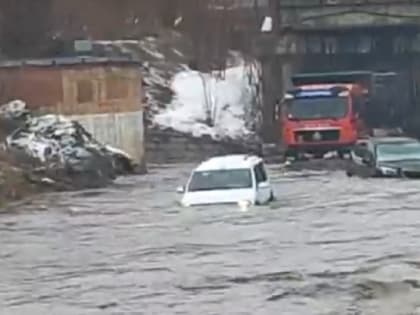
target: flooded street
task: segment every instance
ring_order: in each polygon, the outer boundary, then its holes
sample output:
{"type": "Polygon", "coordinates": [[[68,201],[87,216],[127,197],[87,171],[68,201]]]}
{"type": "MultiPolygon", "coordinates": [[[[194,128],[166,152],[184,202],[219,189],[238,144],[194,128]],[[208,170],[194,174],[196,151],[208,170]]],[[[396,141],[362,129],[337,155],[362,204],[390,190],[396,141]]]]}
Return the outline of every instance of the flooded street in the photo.
{"type": "Polygon", "coordinates": [[[0,215],[0,314],[26,315],[57,314],[201,314],[273,314],[291,315],[334,314],[398,314],[405,315],[420,314],[420,182],[416,181],[347,178],[343,171],[297,171],[286,173],[279,168],[271,167],[270,174],[278,200],[270,206],[251,208],[245,213],[235,206],[184,209],[177,206],[175,188],[186,180],[192,165],[151,169],[147,176],[123,178],[106,190],[43,196],[11,213],[0,215]]]}

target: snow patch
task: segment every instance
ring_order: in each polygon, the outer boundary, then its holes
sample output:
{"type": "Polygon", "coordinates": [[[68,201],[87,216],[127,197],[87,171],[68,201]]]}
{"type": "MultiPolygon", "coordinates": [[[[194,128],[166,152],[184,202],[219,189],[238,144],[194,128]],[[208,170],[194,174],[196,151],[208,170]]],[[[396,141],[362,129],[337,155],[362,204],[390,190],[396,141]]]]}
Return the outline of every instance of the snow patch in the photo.
{"type": "Polygon", "coordinates": [[[105,147],[108,151],[113,153],[113,154],[122,156],[129,160],[133,160],[133,158],[126,152],[120,149],[113,147],[109,145],[105,145],[105,147]]]}
{"type": "Polygon", "coordinates": [[[18,119],[26,116],[30,112],[26,109],[26,105],[23,101],[17,100],[8,103],[0,107],[0,116],[4,119],[9,120],[18,119]]]}
{"type": "Polygon", "coordinates": [[[177,49],[175,48],[173,48],[172,51],[177,55],[180,57],[185,57],[183,53],[177,49]]]}
{"type": "Polygon", "coordinates": [[[256,63],[243,63],[239,66],[228,68],[223,74],[217,73],[206,74],[191,70],[183,71],[175,75],[171,87],[174,93],[173,101],[167,109],[160,112],[154,118],[154,123],[159,126],[172,129],[198,137],[208,135],[215,139],[227,138],[236,139],[246,138],[254,133],[256,122],[262,118],[258,116],[259,111],[257,107],[260,102],[258,93],[260,81],[260,69],[256,63]]]}
{"type": "Polygon", "coordinates": [[[126,44],[138,45],[140,41],[138,40],[101,40],[97,40],[93,42],[98,44],[105,45],[128,45],[126,44]]]}
{"type": "Polygon", "coordinates": [[[261,28],[261,32],[267,33],[265,32],[271,32],[273,29],[273,22],[272,17],[266,16],[263,21],[261,28]]]}

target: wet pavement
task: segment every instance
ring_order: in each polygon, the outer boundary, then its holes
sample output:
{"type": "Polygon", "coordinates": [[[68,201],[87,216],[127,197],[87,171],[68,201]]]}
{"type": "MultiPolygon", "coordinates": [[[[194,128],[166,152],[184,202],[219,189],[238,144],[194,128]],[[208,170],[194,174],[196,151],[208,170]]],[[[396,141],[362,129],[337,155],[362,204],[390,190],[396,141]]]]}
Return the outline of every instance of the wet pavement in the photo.
{"type": "Polygon", "coordinates": [[[358,314],[405,315],[420,314],[420,181],[347,178],[342,171],[297,170],[285,172],[282,168],[270,167],[270,173],[278,200],[270,206],[249,208],[245,213],[235,206],[184,209],[177,206],[175,188],[187,178],[191,164],[154,169],[146,176],[123,178],[107,190],[48,195],[0,216],[0,314],[26,315],[55,314],[201,314],[279,314],[301,315],[324,314],[358,314]]]}

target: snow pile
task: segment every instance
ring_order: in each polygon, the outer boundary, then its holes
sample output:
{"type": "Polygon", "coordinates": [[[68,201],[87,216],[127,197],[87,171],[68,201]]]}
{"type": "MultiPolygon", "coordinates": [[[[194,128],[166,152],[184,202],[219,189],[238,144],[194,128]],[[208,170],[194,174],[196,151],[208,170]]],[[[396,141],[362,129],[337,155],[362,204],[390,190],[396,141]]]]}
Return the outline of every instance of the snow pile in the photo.
{"type": "Polygon", "coordinates": [[[169,128],[182,132],[191,134],[196,137],[207,135],[215,139],[229,138],[234,139],[242,139],[253,135],[261,122],[261,112],[258,107],[260,103],[259,97],[260,83],[260,70],[257,64],[253,63],[249,64],[243,63],[237,66],[226,69],[224,76],[220,77],[217,73],[207,74],[189,70],[178,73],[173,79],[172,86],[174,93],[174,98],[169,108],[156,115],[153,121],[159,126],[169,128]]]}
{"type": "Polygon", "coordinates": [[[61,170],[68,174],[96,174],[98,178],[107,179],[114,179],[118,172],[120,172],[118,162],[121,161],[128,162],[129,156],[125,153],[119,150],[102,144],[97,141],[77,122],[68,119],[63,116],[50,114],[37,117],[31,116],[27,110],[25,102],[17,101],[0,106],[0,118],[4,121],[25,118],[21,123],[6,139],[6,145],[8,150],[16,153],[19,152],[31,160],[34,161],[48,169],[61,170]]]}
{"type": "Polygon", "coordinates": [[[29,116],[29,112],[26,108],[26,104],[23,102],[19,100],[15,100],[15,101],[10,102],[0,107],[0,117],[4,119],[5,120],[14,120],[25,119],[29,116]]]}

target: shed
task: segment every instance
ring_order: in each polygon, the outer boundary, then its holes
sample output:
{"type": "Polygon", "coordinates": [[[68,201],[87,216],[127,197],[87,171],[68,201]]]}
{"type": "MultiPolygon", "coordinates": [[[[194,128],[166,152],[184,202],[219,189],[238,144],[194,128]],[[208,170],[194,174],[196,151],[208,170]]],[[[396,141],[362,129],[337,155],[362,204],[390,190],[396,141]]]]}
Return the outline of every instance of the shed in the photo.
{"type": "Polygon", "coordinates": [[[25,101],[30,109],[46,113],[54,113],[66,115],[78,121],[101,142],[114,146],[127,152],[140,164],[144,164],[144,137],[142,91],[142,80],[139,61],[123,58],[78,57],[9,61],[0,63],[0,101],[4,103],[17,98],[25,101]]]}

